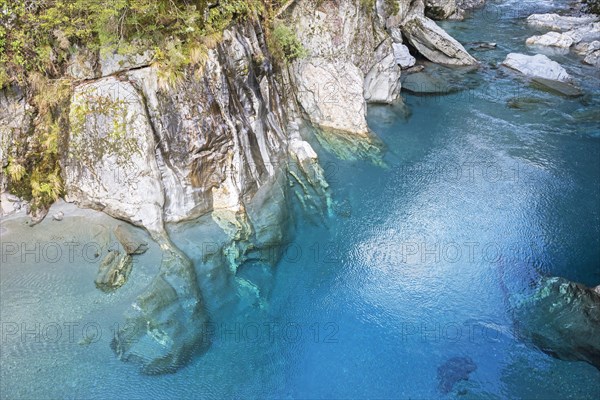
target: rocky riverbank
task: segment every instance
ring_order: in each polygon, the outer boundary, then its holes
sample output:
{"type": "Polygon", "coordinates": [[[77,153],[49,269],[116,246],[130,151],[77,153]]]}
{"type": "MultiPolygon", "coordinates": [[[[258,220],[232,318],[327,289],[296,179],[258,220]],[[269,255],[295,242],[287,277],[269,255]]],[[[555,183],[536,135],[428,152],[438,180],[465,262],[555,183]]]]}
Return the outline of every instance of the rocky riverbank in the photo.
{"type": "MultiPolygon", "coordinates": [[[[64,77],[74,87],[69,98],[69,133],[58,151],[66,200],[146,229],[163,254],[157,276],[127,312],[128,325],[116,333],[112,346],[119,358],[138,363],[143,372],[153,374],[175,371],[208,346],[200,327],[211,319],[204,307],[205,300],[196,279],[199,268],[170,239],[166,226],[208,216],[226,238],[218,243],[218,254],[211,262],[234,278],[240,266],[248,261],[277,262],[277,257],[262,258],[262,254],[279,249],[289,239],[291,203],[297,201],[308,215],[326,216],[335,209],[318,155],[303,135],[303,125],[312,126],[318,143],[341,158],[381,161],[382,145],[369,129],[366,119],[367,103],[397,103],[402,87],[401,79],[413,73],[412,91],[423,90],[413,66],[433,63],[446,66],[478,68],[478,62],[460,43],[444,31],[433,19],[461,19],[469,8],[479,6],[481,1],[378,0],[373,2],[354,0],[324,1],[302,0],[289,2],[278,17],[292,28],[305,54],[289,63],[273,59],[264,28],[257,19],[236,23],[225,30],[219,43],[208,52],[205,64],[178,84],[165,83],[151,49],[129,56],[78,49],[71,58],[64,77]]],[[[14,87],[2,91],[0,98],[0,141],[2,166],[7,168],[31,149],[26,146],[38,113],[24,90],[14,87]]],[[[535,65],[519,56],[508,57],[506,65],[532,77],[571,84],[567,75],[547,57],[535,56],[535,65]]],[[[13,187],[6,175],[1,175],[2,215],[28,211],[26,202],[5,192],[13,187]]],[[[587,25],[577,45],[594,49],[592,38],[597,25],[588,16],[587,25]]],[[[128,276],[128,265],[117,262],[115,271],[128,276]]],[[[99,282],[122,282],[107,272],[99,282]]],[[[38,223],[48,210],[37,210],[34,222],[38,223]]],[[[572,25],[571,39],[582,32],[572,25]]],[[[495,49],[495,44],[486,43],[479,46],[495,49]]]]}

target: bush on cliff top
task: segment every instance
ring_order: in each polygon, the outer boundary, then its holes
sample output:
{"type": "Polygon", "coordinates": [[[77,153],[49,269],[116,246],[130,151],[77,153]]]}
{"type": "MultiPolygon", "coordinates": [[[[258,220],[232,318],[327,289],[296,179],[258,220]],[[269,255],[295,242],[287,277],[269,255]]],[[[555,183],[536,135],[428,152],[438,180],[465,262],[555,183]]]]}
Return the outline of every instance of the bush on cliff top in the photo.
{"type": "MultiPolygon", "coordinates": [[[[9,179],[9,189],[21,197],[31,199],[33,208],[46,208],[62,194],[59,147],[68,138],[69,127],[68,114],[71,85],[68,80],[63,79],[67,62],[78,46],[93,50],[110,49],[125,53],[153,48],[160,72],[159,77],[163,87],[172,87],[181,82],[187,66],[202,66],[209,48],[218,43],[222,31],[233,22],[256,16],[263,19],[268,30],[279,8],[286,4],[287,0],[103,0],[0,0],[0,89],[13,84],[24,88],[29,103],[34,109],[33,137],[16,150],[17,156],[11,158],[5,172],[9,179]]],[[[302,55],[302,48],[293,33],[276,28],[274,33],[276,40],[275,52],[281,51],[285,61],[302,55]]]]}

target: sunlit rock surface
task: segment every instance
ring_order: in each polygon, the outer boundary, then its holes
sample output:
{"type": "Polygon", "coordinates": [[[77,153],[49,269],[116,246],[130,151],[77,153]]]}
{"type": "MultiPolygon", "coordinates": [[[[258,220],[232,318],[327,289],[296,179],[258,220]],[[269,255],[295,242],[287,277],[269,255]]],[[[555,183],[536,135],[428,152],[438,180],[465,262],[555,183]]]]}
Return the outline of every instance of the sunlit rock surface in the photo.
{"type": "Polygon", "coordinates": [[[567,72],[561,65],[544,55],[539,54],[532,56],[514,53],[509,53],[502,64],[525,75],[531,77],[535,77],[566,82],[572,79],[567,72]]]}

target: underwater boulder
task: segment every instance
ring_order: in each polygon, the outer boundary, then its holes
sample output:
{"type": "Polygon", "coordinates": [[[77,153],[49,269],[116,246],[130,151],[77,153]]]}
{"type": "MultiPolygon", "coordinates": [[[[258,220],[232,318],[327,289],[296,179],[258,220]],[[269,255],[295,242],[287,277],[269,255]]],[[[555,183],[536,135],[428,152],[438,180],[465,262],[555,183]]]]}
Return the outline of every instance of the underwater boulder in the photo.
{"type": "Polygon", "coordinates": [[[104,292],[111,292],[121,287],[126,283],[132,268],[132,259],[130,255],[126,254],[122,254],[118,251],[112,249],[103,259],[100,265],[98,273],[95,282],[96,287],[104,292]]]}
{"type": "Polygon", "coordinates": [[[581,284],[572,282],[560,277],[540,278],[540,280],[533,295],[524,300],[516,309],[515,317],[519,336],[529,341],[544,352],[558,359],[574,361],[578,360],[588,362],[600,370],[600,287],[589,288],[581,284]]]}
{"type": "Polygon", "coordinates": [[[458,382],[468,380],[470,374],[477,369],[477,366],[470,357],[452,357],[445,362],[445,363],[438,367],[437,373],[438,383],[438,388],[441,393],[446,394],[450,393],[458,382]]]}
{"type": "Polygon", "coordinates": [[[139,365],[142,373],[151,375],[173,373],[188,363],[193,356],[206,350],[210,342],[206,334],[208,318],[196,281],[196,275],[190,260],[173,246],[165,248],[160,272],[144,293],[140,295],[130,310],[123,327],[117,331],[110,345],[121,360],[139,365]]]}

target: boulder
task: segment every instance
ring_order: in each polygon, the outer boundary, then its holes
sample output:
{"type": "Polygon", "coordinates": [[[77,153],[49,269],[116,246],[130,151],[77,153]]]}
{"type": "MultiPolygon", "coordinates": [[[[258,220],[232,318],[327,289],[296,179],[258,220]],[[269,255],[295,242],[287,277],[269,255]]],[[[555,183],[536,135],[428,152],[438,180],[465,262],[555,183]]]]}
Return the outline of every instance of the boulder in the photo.
{"type": "Polygon", "coordinates": [[[147,251],[148,247],[148,243],[139,237],[137,233],[132,232],[129,228],[121,224],[114,228],[114,233],[117,239],[120,243],[125,251],[129,255],[137,255],[142,254],[147,251]]]}
{"type": "Polygon", "coordinates": [[[502,64],[521,73],[529,77],[534,77],[566,82],[572,79],[565,69],[556,62],[549,59],[547,56],[539,54],[531,56],[515,53],[509,53],[502,64]]]}
{"type": "Polygon", "coordinates": [[[196,273],[190,260],[165,239],[160,244],[163,249],[163,258],[159,274],[143,294],[138,297],[126,316],[126,322],[113,338],[111,346],[120,359],[138,365],[142,373],[150,375],[172,373],[186,364],[193,356],[206,350],[210,342],[207,332],[208,318],[196,281],[196,273]]]}
{"type": "Polygon", "coordinates": [[[402,69],[406,69],[411,67],[415,65],[416,61],[415,57],[410,54],[408,47],[400,43],[393,43],[393,48],[395,61],[402,69]]]}
{"type": "Polygon", "coordinates": [[[595,41],[600,40],[600,22],[596,22],[582,26],[578,28],[565,32],[564,34],[572,39],[574,44],[577,44],[581,42],[591,42],[595,41]]]}
{"type": "Polygon", "coordinates": [[[457,356],[449,359],[437,369],[438,389],[442,394],[447,394],[453,391],[454,387],[462,381],[467,381],[471,373],[477,369],[477,366],[473,360],[469,357],[463,357],[457,356]]]}
{"type": "Polygon", "coordinates": [[[558,94],[568,97],[578,97],[584,94],[583,93],[580,88],[570,83],[536,77],[532,79],[532,86],[539,88],[539,89],[558,94]]]}
{"type": "Polygon", "coordinates": [[[122,254],[118,251],[111,249],[101,262],[97,276],[95,280],[95,284],[97,288],[105,292],[111,292],[119,288],[125,284],[128,278],[132,268],[132,259],[130,255],[126,254],[122,254]]]}
{"type": "Polygon", "coordinates": [[[572,37],[565,33],[549,32],[543,35],[529,37],[526,41],[526,44],[530,46],[550,46],[564,48],[569,48],[574,42],[572,37]]]}
{"type": "Polygon", "coordinates": [[[577,17],[562,16],[552,13],[550,14],[534,14],[528,17],[527,21],[530,26],[541,29],[545,29],[564,32],[574,29],[578,27],[598,21],[598,16],[588,15],[577,17]]]}
{"type": "Polygon", "coordinates": [[[461,44],[449,35],[433,21],[415,12],[410,14],[402,23],[402,30],[410,44],[414,47],[425,57],[433,62],[441,64],[459,66],[476,65],[478,61],[468,53],[461,44]]]}
{"type": "Polygon", "coordinates": [[[540,278],[533,293],[515,308],[515,321],[518,334],[546,353],[554,357],[565,360],[578,360],[588,362],[600,370],[600,294],[597,286],[595,289],[557,277],[540,278]]]}
{"type": "Polygon", "coordinates": [[[400,87],[399,83],[401,71],[396,61],[394,50],[395,45],[391,39],[387,39],[379,45],[375,53],[377,62],[366,75],[364,79],[364,90],[363,95],[365,100],[370,103],[381,103],[390,104],[397,98],[400,87]]]}
{"type": "Polygon", "coordinates": [[[600,67],[600,50],[595,50],[587,55],[584,59],[585,63],[596,67],[600,67]]]}

